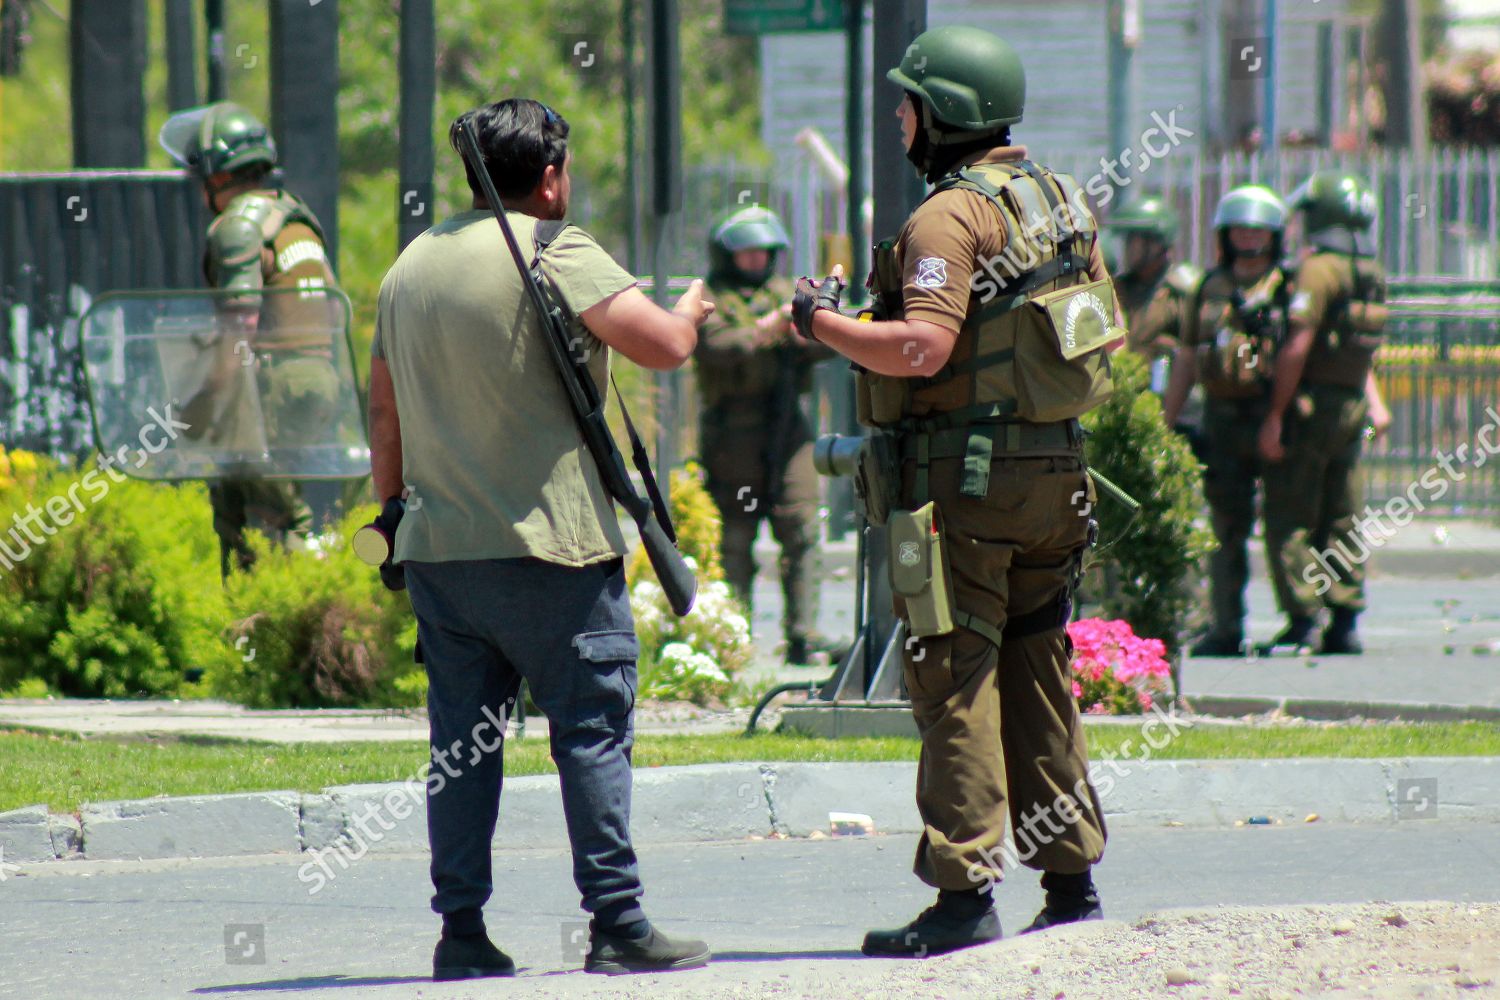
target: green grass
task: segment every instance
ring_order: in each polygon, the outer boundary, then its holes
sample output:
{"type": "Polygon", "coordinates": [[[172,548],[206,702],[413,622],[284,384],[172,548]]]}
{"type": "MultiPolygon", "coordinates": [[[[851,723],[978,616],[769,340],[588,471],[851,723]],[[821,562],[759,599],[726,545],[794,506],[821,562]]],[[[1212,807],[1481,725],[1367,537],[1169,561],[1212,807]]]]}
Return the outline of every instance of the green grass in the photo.
{"type": "MultiPolygon", "coordinates": [[[[331,785],[400,780],[412,775],[425,761],[424,747],[409,743],[273,744],[171,739],[89,740],[19,731],[0,732],[0,811],[43,802],[55,811],[73,812],[84,801],[280,789],[315,791],[331,785]]],[[[1500,725],[1482,722],[1402,725],[1278,726],[1200,726],[1182,731],[1159,750],[1149,749],[1138,726],[1105,724],[1088,729],[1094,758],[1142,759],[1445,756],[1500,755],[1500,725]]],[[[644,736],[638,740],[635,757],[637,767],[742,761],[915,761],[918,748],[916,740],[896,738],[827,740],[788,734],[760,734],[750,740],[735,734],[697,736],[644,736]]],[[[506,748],[506,771],[510,776],[554,772],[544,739],[512,741],[506,748]]],[[[1162,726],[1148,735],[1158,744],[1169,738],[1162,726]]]]}

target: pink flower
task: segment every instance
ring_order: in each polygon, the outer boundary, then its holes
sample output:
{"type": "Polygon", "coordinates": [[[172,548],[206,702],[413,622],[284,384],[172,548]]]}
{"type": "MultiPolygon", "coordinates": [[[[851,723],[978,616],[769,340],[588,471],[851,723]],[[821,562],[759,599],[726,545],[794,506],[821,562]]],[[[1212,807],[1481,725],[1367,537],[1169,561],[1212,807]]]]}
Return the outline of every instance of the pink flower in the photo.
{"type": "Polygon", "coordinates": [[[1081,697],[1083,694],[1083,689],[1080,683],[1076,679],[1072,683],[1072,694],[1075,699],[1081,697]]]}

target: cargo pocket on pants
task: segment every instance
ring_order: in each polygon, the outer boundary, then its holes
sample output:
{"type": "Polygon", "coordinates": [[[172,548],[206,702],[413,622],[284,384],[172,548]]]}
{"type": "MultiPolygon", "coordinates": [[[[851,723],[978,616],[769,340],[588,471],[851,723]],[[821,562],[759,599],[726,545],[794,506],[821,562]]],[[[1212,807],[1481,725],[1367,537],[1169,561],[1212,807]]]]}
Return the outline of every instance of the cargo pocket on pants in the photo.
{"type": "Polygon", "coordinates": [[[623,726],[634,706],[637,683],[637,660],[639,653],[639,642],[634,632],[627,630],[605,630],[578,634],[571,641],[579,656],[570,688],[569,713],[576,725],[613,729],[623,726]]]}

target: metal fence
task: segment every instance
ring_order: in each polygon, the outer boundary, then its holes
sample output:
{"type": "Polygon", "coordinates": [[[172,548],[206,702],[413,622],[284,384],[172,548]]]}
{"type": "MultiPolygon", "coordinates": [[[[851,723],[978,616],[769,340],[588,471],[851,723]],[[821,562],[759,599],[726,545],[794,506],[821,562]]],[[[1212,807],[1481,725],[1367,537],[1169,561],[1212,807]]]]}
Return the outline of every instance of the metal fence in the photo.
{"type": "Polygon", "coordinates": [[[1388,436],[1367,446],[1365,464],[1366,500],[1377,505],[1402,495],[1426,512],[1467,516],[1500,514],[1500,454],[1490,454],[1486,445],[1500,449],[1500,281],[1478,282],[1447,278],[1393,280],[1390,290],[1391,320],[1386,344],[1378,356],[1377,379],[1394,420],[1388,436]]]}

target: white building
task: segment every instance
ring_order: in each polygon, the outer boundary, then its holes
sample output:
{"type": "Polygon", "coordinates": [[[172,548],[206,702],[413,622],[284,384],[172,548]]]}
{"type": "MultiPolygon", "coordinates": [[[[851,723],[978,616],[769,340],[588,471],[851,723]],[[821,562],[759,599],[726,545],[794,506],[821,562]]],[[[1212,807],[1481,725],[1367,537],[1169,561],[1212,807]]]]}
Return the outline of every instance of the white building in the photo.
{"type": "MultiPolygon", "coordinates": [[[[1175,110],[1179,124],[1195,133],[1182,152],[1216,153],[1233,146],[1251,127],[1264,125],[1264,80],[1253,77],[1266,71],[1264,0],[1133,0],[1135,42],[1127,85],[1129,124],[1124,133],[1132,144],[1153,122],[1153,111],[1164,116],[1175,110]]],[[[928,25],[969,24],[996,32],[1018,48],[1029,77],[1026,119],[1013,133],[1043,161],[1061,165],[1106,155],[1110,139],[1108,35],[1105,0],[931,0],[928,25]]],[[[1348,13],[1349,0],[1281,1],[1278,5],[1275,118],[1278,138],[1296,134],[1325,143],[1356,141],[1362,117],[1357,110],[1364,85],[1363,68],[1371,34],[1366,20],[1348,13]]],[[[792,139],[803,126],[814,125],[841,151],[844,147],[844,45],[838,32],[770,34],[761,38],[763,139],[778,158],[793,153],[792,139]]],[[[892,108],[875,108],[871,133],[875,141],[892,141],[892,108]]]]}

